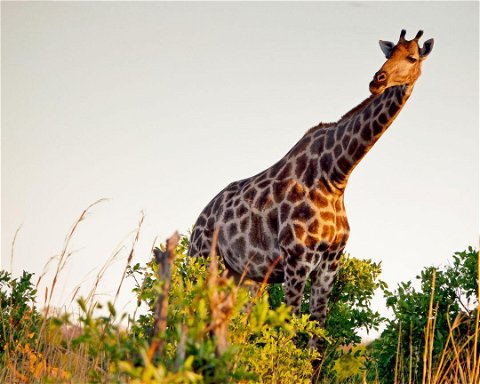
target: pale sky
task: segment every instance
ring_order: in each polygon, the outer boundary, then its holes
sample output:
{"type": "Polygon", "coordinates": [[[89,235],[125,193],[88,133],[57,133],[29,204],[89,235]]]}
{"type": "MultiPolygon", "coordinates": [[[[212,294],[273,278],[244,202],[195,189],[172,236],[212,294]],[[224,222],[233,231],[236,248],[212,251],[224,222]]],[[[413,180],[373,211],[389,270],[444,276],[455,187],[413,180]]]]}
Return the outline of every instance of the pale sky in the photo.
{"type": "MultiPolygon", "coordinates": [[[[355,170],[346,189],[345,202],[352,233],[346,249],[352,256],[382,261],[384,279],[393,289],[399,281],[414,278],[424,266],[445,264],[452,254],[478,242],[478,34],[478,2],[406,3],[369,2],[313,3],[129,3],[1,2],[2,209],[2,267],[9,270],[12,238],[21,224],[12,259],[14,275],[25,269],[39,275],[48,259],[60,251],[66,233],[84,208],[101,197],[112,199],[94,208],[73,239],[71,250],[75,250],[54,297],[57,304],[69,302],[73,288],[82,283],[82,293],[92,288],[90,271],[102,265],[120,243],[129,246],[141,209],[146,216],[133,262],[146,262],[155,236],[163,240],[176,230],[185,233],[211,198],[229,183],[261,172],[285,155],[304,133],[317,123],[334,121],[369,96],[368,84],[385,59],[378,45],[378,39],[397,41],[402,27],[410,40],[420,28],[425,31],[422,41],[434,37],[435,45],[412,95],[399,117],[355,170]]],[[[101,286],[102,300],[111,299],[115,293],[128,252],[124,250],[121,261],[109,268],[101,286]]],[[[125,288],[122,302],[134,299],[125,288]]]]}

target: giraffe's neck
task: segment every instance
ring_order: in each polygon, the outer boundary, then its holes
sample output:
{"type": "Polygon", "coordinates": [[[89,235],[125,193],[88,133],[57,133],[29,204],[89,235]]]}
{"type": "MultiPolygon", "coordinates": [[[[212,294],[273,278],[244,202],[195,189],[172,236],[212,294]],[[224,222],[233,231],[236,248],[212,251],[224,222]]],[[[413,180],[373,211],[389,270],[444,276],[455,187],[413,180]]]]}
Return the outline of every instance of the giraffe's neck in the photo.
{"type": "Polygon", "coordinates": [[[382,94],[370,97],[358,106],[349,112],[336,123],[322,127],[312,129],[307,135],[312,135],[313,142],[309,155],[319,157],[319,179],[327,180],[332,187],[341,192],[345,189],[348,178],[355,167],[391,124],[401,110],[409,96],[411,90],[404,86],[395,86],[385,90],[382,94]]]}

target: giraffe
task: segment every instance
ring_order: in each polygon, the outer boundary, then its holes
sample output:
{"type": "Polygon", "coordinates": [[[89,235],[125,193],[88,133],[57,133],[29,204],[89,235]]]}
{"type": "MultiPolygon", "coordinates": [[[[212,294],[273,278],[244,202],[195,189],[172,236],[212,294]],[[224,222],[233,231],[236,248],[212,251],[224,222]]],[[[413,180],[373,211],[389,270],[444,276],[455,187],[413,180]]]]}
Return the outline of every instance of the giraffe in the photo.
{"type": "Polygon", "coordinates": [[[431,53],[434,39],[427,40],[421,48],[418,42],[424,31],[419,31],[414,39],[409,41],[405,39],[406,31],[402,30],[397,44],[379,40],[380,47],[387,59],[369,85],[371,96],[334,123],[320,124],[310,129],[283,158],[266,170],[252,177],[231,183],[210,201],[199,216],[193,229],[188,253],[192,256],[199,255],[207,257],[211,249],[214,231],[218,230],[217,252],[221,255],[228,270],[237,278],[245,271],[247,278],[262,282],[268,275],[268,282],[284,284],[286,302],[296,314],[299,310],[306,281],[310,276],[312,285],[310,304],[311,317],[324,327],[327,313],[328,297],[332,289],[340,258],[349,236],[349,227],[344,205],[344,193],[348,179],[353,170],[391,124],[407,101],[420,74],[423,60],[431,53]]]}

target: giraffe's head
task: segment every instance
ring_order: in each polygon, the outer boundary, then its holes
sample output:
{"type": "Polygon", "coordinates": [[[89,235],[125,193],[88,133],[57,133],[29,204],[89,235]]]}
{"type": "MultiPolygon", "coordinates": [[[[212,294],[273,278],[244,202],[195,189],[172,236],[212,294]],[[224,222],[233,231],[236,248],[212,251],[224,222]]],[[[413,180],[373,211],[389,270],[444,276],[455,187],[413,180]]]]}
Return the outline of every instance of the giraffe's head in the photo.
{"type": "Polygon", "coordinates": [[[425,42],[421,48],[419,44],[419,40],[423,34],[423,31],[419,31],[414,39],[409,41],[405,39],[406,30],[401,30],[400,38],[396,46],[393,42],[379,40],[380,46],[387,59],[387,60],[375,75],[369,87],[372,94],[377,95],[381,93],[387,88],[397,85],[406,85],[412,87],[420,75],[423,60],[429,55],[433,47],[434,40],[430,39],[425,42]]]}

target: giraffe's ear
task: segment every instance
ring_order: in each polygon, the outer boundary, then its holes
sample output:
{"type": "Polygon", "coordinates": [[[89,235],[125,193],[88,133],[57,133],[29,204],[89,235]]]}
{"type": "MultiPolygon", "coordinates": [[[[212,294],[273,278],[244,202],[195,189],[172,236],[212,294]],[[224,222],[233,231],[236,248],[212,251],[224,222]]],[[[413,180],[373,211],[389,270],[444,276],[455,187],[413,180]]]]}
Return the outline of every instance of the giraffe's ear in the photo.
{"type": "Polygon", "coordinates": [[[387,59],[391,57],[392,52],[395,45],[392,42],[379,40],[379,44],[382,51],[385,55],[387,59]]]}
{"type": "Polygon", "coordinates": [[[420,50],[420,56],[422,59],[425,58],[429,55],[433,48],[434,43],[434,39],[433,38],[426,41],[425,42],[423,46],[420,50]]]}

